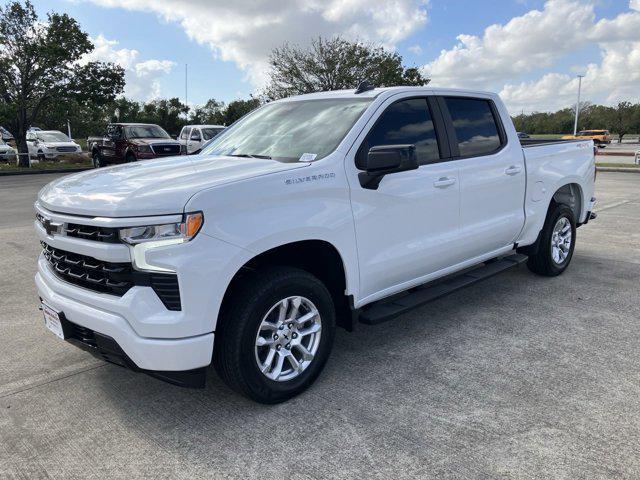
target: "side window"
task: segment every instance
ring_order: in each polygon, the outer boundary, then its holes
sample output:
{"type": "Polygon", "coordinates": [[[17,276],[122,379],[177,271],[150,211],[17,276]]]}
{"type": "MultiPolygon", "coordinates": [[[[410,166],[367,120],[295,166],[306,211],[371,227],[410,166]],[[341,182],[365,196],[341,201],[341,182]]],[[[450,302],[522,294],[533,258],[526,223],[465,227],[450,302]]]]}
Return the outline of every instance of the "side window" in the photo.
{"type": "Polygon", "coordinates": [[[193,141],[200,141],[201,139],[200,131],[198,129],[194,128],[191,133],[190,138],[193,141]]]}
{"type": "Polygon", "coordinates": [[[476,156],[489,154],[499,149],[502,144],[498,126],[489,101],[484,99],[458,98],[444,98],[452,120],[457,139],[460,156],[476,156]]]}
{"type": "Polygon", "coordinates": [[[415,145],[419,164],[425,164],[437,162],[440,158],[437,140],[434,125],[429,110],[426,98],[415,98],[396,102],[387,108],[385,112],[381,115],[361,146],[357,156],[356,163],[357,167],[363,169],[364,161],[371,147],[383,145],[394,145],[411,144],[415,145]]]}
{"type": "Polygon", "coordinates": [[[187,138],[187,134],[189,129],[187,127],[183,127],[182,131],[181,129],[180,137],[178,137],[182,140],[186,140],[187,138]]]}

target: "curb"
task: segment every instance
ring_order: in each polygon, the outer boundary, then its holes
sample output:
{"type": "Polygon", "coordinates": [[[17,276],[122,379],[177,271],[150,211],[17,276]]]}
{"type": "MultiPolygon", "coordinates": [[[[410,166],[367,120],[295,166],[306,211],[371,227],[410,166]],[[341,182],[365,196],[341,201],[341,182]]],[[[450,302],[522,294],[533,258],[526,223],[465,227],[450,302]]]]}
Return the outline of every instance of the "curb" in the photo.
{"type": "Polygon", "coordinates": [[[595,169],[599,172],[614,172],[635,173],[640,173],[640,168],[635,168],[613,167],[601,167],[599,166],[595,169]]]}
{"type": "Polygon", "coordinates": [[[23,171],[8,171],[4,172],[0,171],[0,177],[4,176],[27,175],[49,174],[62,173],[75,173],[93,169],[90,167],[84,167],[82,168],[56,169],[45,170],[23,171]]]}

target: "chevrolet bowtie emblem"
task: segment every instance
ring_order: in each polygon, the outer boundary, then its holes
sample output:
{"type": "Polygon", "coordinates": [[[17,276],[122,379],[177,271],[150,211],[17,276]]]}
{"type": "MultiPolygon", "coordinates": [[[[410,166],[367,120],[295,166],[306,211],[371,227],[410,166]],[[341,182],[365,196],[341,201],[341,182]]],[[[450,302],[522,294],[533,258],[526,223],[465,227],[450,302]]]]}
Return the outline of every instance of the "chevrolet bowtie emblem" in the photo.
{"type": "Polygon", "coordinates": [[[60,223],[56,223],[47,218],[41,217],[41,222],[48,236],[51,236],[55,234],[58,234],[60,229],[61,225],[60,223]]]}

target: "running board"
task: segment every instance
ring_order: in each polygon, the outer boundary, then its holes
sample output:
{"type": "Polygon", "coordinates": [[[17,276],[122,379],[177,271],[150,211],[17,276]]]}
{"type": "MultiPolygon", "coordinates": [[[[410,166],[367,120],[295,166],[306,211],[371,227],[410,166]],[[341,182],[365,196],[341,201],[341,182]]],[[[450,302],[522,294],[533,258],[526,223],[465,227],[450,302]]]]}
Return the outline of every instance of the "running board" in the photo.
{"type": "Polygon", "coordinates": [[[467,270],[462,273],[448,277],[441,281],[429,283],[416,287],[396,296],[384,299],[362,308],[359,313],[359,322],[369,325],[375,325],[392,319],[408,311],[497,274],[507,269],[525,262],[528,256],[519,254],[515,254],[510,256],[487,262],[478,267],[471,270],[467,270]]]}

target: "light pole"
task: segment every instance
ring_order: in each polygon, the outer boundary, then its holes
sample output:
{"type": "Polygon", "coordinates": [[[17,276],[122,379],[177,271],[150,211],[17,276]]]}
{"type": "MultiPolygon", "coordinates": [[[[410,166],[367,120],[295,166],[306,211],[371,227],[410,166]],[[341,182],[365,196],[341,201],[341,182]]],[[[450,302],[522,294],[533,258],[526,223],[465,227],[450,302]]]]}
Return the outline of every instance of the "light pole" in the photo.
{"type": "Polygon", "coordinates": [[[576,136],[577,132],[580,103],[581,87],[581,81],[584,76],[585,75],[577,75],[579,81],[578,94],[576,106],[575,110],[575,114],[574,131],[573,135],[576,136]]]}

